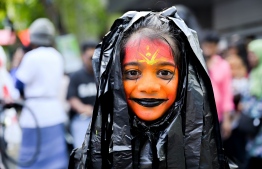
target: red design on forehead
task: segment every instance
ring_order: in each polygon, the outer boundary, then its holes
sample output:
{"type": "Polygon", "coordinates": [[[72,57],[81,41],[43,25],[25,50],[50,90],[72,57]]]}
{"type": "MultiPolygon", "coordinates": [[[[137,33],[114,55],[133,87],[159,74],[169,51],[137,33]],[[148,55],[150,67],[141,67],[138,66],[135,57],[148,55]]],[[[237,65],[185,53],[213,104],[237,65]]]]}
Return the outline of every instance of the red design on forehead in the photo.
{"type": "Polygon", "coordinates": [[[145,38],[146,39],[136,40],[132,40],[127,43],[126,48],[126,54],[124,59],[124,63],[137,61],[143,63],[143,62],[152,65],[160,61],[166,61],[174,63],[174,59],[172,55],[171,49],[167,43],[161,40],[152,40],[145,38]]]}

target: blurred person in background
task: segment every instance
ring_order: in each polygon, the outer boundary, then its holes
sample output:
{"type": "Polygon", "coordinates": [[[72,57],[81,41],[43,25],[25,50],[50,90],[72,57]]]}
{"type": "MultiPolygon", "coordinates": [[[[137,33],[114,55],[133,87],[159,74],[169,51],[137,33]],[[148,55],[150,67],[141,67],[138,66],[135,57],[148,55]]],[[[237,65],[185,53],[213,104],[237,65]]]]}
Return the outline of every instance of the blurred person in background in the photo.
{"type": "Polygon", "coordinates": [[[92,58],[95,48],[98,43],[94,41],[88,41],[81,44],[81,55],[83,63],[83,67],[79,70],[75,72],[70,75],[70,80],[68,88],[67,96],[67,100],[68,100],[71,107],[69,114],[70,118],[70,131],[73,137],[73,144],[75,148],[81,146],[84,140],[85,134],[92,117],[93,109],[97,92],[95,79],[93,71],[92,62],[92,58]]]}
{"type": "Polygon", "coordinates": [[[239,112],[238,108],[238,104],[240,100],[242,95],[245,91],[248,85],[248,77],[250,69],[250,67],[248,59],[247,47],[244,41],[243,40],[239,40],[230,44],[228,48],[225,56],[225,60],[229,63],[231,69],[232,79],[232,86],[233,90],[234,100],[235,111],[239,112]]]}
{"type": "MultiPolygon", "coordinates": [[[[251,70],[248,79],[249,77],[249,86],[244,94],[242,99],[241,100],[241,104],[242,112],[251,117],[261,118],[262,116],[262,39],[255,39],[257,40],[252,40],[248,45],[248,58],[251,68],[251,70]]],[[[248,142],[246,147],[248,154],[248,164],[246,169],[256,169],[261,168],[262,164],[262,127],[260,127],[258,134],[252,137],[248,137],[248,142]]]]}
{"type": "Polygon", "coordinates": [[[228,156],[233,157],[231,158],[235,160],[239,167],[239,169],[244,169],[244,168],[246,164],[246,150],[245,148],[247,140],[246,138],[246,134],[240,130],[239,130],[237,121],[239,118],[242,112],[240,108],[240,101],[248,87],[248,73],[249,65],[247,59],[247,49],[245,44],[242,40],[238,40],[229,46],[227,54],[224,59],[229,63],[231,69],[232,77],[232,84],[231,84],[233,92],[234,109],[234,113],[232,115],[233,120],[232,127],[232,132],[230,137],[224,140],[224,144],[225,150],[228,156]]]}
{"type": "Polygon", "coordinates": [[[66,114],[58,97],[60,86],[63,76],[63,59],[61,54],[53,47],[52,47],[55,34],[55,29],[53,24],[48,18],[38,18],[29,26],[30,44],[31,50],[25,54],[16,72],[16,86],[20,91],[24,91],[24,105],[20,119],[20,123],[22,130],[22,141],[20,150],[19,159],[22,163],[28,161],[36,155],[36,161],[27,167],[19,166],[19,169],[63,169],[67,168],[68,162],[68,155],[65,138],[64,139],[65,131],[64,123],[66,119],[66,114]],[[38,150],[37,154],[34,153],[38,150]]]}
{"type": "Polygon", "coordinates": [[[248,42],[246,42],[245,38],[241,37],[240,37],[236,35],[235,36],[237,36],[237,38],[234,38],[234,35],[233,36],[231,39],[231,42],[228,43],[230,43],[225,53],[224,58],[228,57],[226,56],[235,55],[233,54],[240,56],[244,64],[247,69],[248,74],[250,70],[250,67],[247,54],[247,46],[248,42]]]}
{"type": "Polygon", "coordinates": [[[207,31],[204,36],[201,44],[208,71],[213,88],[218,116],[220,124],[221,124],[221,134],[223,139],[225,139],[229,137],[231,133],[232,128],[231,127],[231,113],[233,110],[233,95],[231,85],[231,79],[232,81],[230,66],[218,53],[218,45],[220,38],[217,32],[213,31],[207,31]]]}

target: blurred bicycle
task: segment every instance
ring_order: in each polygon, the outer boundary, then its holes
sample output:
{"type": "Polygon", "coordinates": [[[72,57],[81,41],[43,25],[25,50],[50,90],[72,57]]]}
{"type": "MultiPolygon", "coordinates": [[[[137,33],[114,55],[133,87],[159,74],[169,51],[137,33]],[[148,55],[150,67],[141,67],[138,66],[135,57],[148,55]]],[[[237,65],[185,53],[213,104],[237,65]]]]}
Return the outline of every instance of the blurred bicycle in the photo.
{"type": "Polygon", "coordinates": [[[37,133],[36,145],[35,150],[33,156],[29,157],[25,160],[22,161],[19,157],[19,151],[21,143],[22,137],[22,132],[19,123],[19,118],[21,111],[24,106],[23,102],[5,103],[0,100],[0,168],[3,169],[16,169],[17,166],[22,166],[24,167],[32,165],[37,159],[40,149],[40,142],[41,138],[40,131],[37,120],[35,116],[32,112],[33,111],[29,110],[35,121],[35,123],[37,130],[36,129],[37,133]]]}

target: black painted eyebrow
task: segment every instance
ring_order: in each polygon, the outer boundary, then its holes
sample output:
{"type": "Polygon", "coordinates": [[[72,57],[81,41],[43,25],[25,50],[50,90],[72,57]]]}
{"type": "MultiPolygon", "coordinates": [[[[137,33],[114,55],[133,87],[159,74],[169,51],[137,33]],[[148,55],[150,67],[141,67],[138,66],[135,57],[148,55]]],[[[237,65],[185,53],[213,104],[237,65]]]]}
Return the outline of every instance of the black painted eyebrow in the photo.
{"type": "Polygon", "coordinates": [[[177,66],[173,63],[167,62],[159,62],[161,63],[156,63],[156,65],[161,66],[168,66],[166,65],[175,67],[177,66]]]}

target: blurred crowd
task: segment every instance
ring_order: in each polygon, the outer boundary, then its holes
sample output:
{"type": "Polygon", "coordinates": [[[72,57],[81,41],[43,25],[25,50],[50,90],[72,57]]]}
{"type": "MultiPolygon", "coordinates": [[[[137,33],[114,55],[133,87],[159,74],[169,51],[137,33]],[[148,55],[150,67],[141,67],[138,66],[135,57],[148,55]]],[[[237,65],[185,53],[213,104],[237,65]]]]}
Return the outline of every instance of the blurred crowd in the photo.
{"type": "MultiPolygon", "coordinates": [[[[22,112],[19,116],[20,125],[22,130],[21,146],[19,152],[19,161],[27,161],[34,155],[37,146],[39,147],[36,161],[29,167],[20,166],[17,168],[67,168],[68,158],[70,153],[73,148],[80,147],[84,139],[86,130],[91,120],[96,93],[96,84],[92,67],[92,57],[95,48],[98,42],[90,41],[83,42],[79,47],[81,50],[82,66],[79,70],[69,73],[65,72],[63,66],[63,56],[56,48],[54,44],[55,30],[53,25],[47,18],[39,18],[31,24],[29,29],[30,41],[30,45],[26,46],[22,45],[17,48],[12,57],[11,63],[9,67],[6,65],[7,55],[0,45],[0,94],[1,104],[7,104],[19,101],[23,101],[23,107],[22,112]]],[[[229,159],[238,165],[240,169],[247,169],[262,165],[262,128],[261,126],[255,134],[248,133],[242,130],[240,121],[242,113],[257,120],[261,119],[262,115],[262,38],[234,36],[227,41],[227,45],[221,48],[221,37],[217,32],[213,31],[201,32],[202,37],[200,42],[207,68],[213,88],[217,108],[218,118],[221,125],[221,135],[223,139],[225,151],[229,159]]],[[[254,126],[260,126],[260,121],[258,121],[254,126]]]]}
{"type": "Polygon", "coordinates": [[[240,169],[252,169],[262,164],[262,144],[261,140],[262,134],[261,122],[260,122],[262,115],[262,81],[261,77],[262,73],[261,69],[262,61],[262,39],[257,38],[252,36],[248,37],[243,37],[235,35],[227,42],[228,46],[221,48],[221,39],[218,33],[214,31],[206,31],[202,41],[201,45],[212,85],[217,108],[218,117],[221,128],[221,134],[223,141],[226,154],[230,160],[234,161],[238,165],[240,169]]]}
{"type": "MultiPolygon", "coordinates": [[[[15,50],[9,68],[7,64],[8,57],[2,46],[0,46],[0,97],[2,108],[15,108],[19,105],[22,107],[21,113],[17,111],[16,116],[19,121],[19,125],[21,129],[21,137],[19,141],[20,145],[14,162],[18,164],[17,168],[21,169],[26,168],[28,169],[43,168],[64,169],[68,167],[69,155],[73,148],[80,147],[84,139],[86,130],[91,120],[92,112],[96,94],[96,84],[94,78],[92,66],[92,56],[98,42],[93,40],[88,40],[81,43],[79,47],[81,54],[81,59],[82,63],[78,71],[66,72],[64,66],[64,58],[61,53],[56,49],[55,40],[55,28],[52,22],[46,18],[38,18],[29,27],[28,35],[31,42],[26,45],[22,44],[15,50]]],[[[6,138],[6,134],[12,134],[4,131],[1,137],[6,138]]],[[[0,151],[7,151],[7,147],[1,146],[0,151]]],[[[5,163],[4,157],[2,162],[5,163]]],[[[1,125],[1,129],[5,128],[1,125]]],[[[7,111],[3,109],[1,111],[7,111]]]]}

